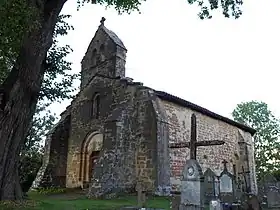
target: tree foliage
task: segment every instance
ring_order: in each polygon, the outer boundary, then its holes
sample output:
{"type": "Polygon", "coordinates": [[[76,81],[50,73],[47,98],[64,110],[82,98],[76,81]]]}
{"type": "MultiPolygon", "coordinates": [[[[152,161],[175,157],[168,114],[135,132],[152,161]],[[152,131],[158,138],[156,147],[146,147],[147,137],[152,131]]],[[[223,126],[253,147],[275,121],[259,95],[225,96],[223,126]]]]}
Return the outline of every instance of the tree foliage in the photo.
{"type": "Polygon", "coordinates": [[[232,114],[234,120],[249,126],[253,128],[257,131],[254,137],[255,157],[257,173],[259,178],[268,172],[272,172],[280,169],[280,141],[279,137],[280,133],[280,121],[272,113],[269,109],[267,104],[263,102],[253,101],[238,104],[234,110],[232,114]]]}
{"type": "MultiPolygon", "coordinates": [[[[243,4],[243,0],[185,0],[190,4],[197,4],[201,9],[201,10],[198,15],[201,19],[210,19],[212,18],[211,11],[217,10],[221,10],[223,14],[226,18],[233,17],[237,19],[238,18],[242,15],[241,5],[243,4]]],[[[116,10],[120,13],[127,12],[125,13],[130,13],[130,12],[135,10],[140,12],[139,8],[142,2],[147,0],[79,0],[77,1],[78,5],[78,9],[86,3],[91,3],[104,5],[107,7],[114,6],[116,10]]]]}
{"type": "Polygon", "coordinates": [[[242,0],[207,0],[209,1],[203,0],[189,0],[187,1],[191,4],[197,3],[200,8],[201,6],[201,12],[197,15],[202,19],[210,19],[212,18],[211,11],[217,10],[221,10],[224,16],[224,17],[228,18],[233,17],[237,19],[238,18],[242,15],[241,4],[242,6],[243,2],[242,0]]]}
{"type": "Polygon", "coordinates": [[[32,30],[32,26],[29,25],[30,19],[35,18],[35,13],[32,8],[33,7],[28,7],[27,1],[17,0],[1,0],[0,9],[0,18],[1,22],[0,29],[0,84],[2,84],[10,71],[17,57],[25,34],[32,30]]]}
{"type": "MultiPolygon", "coordinates": [[[[26,192],[30,187],[42,163],[42,147],[41,145],[47,132],[53,125],[56,119],[55,115],[48,110],[48,108],[51,102],[59,102],[64,99],[72,98],[74,89],[73,84],[74,80],[77,79],[78,75],[71,72],[71,62],[67,61],[66,56],[73,51],[69,45],[64,46],[60,46],[57,37],[67,35],[69,30],[73,30],[73,26],[70,25],[65,21],[72,16],[68,15],[59,15],[57,23],[53,35],[53,43],[47,54],[45,74],[40,94],[39,101],[26,139],[20,154],[19,168],[20,182],[24,192],[26,192]]],[[[28,23],[31,10],[25,7],[26,6],[24,1],[11,0],[12,1],[6,1],[0,8],[0,16],[6,19],[1,29],[0,46],[0,84],[3,82],[11,70],[17,58],[21,41],[25,31],[29,29],[28,23]],[[26,13],[18,13],[22,10],[18,8],[23,8],[26,13]],[[15,17],[11,15],[15,13],[15,17]]]]}

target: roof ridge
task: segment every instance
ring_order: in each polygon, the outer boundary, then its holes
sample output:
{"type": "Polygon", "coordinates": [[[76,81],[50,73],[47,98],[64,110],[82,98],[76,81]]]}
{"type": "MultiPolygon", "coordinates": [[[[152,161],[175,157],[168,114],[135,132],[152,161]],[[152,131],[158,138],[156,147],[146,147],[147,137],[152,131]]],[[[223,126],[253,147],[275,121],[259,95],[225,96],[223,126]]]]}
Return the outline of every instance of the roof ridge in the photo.
{"type": "Polygon", "coordinates": [[[252,135],[256,134],[256,130],[248,126],[241,123],[235,121],[231,119],[218,114],[209,110],[205,108],[188,101],[185,100],[181,98],[162,91],[159,91],[155,90],[156,95],[161,98],[168,101],[172,102],[199,112],[208,116],[215,119],[220,120],[248,132],[252,135]]]}

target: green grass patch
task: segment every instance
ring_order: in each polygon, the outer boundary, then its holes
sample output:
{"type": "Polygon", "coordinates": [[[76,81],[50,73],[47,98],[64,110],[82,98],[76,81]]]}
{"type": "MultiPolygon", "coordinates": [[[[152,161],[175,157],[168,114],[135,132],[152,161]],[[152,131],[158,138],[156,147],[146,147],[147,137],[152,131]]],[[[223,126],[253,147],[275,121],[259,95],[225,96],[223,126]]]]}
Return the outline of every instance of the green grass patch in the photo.
{"type": "MultiPolygon", "coordinates": [[[[137,196],[123,196],[118,198],[102,200],[98,199],[89,199],[80,193],[62,193],[53,195],[45,194],[33,193],[29,193],[29,198],[22,202],[4,202],[0,203],[0,210],[44,210],[48,209],[53,210],[118,210],[122,207],[127,206],[137,206],[137,196]]],[[[170,204],[168,198],[160,197],[148,197],[146,206],[152,208],[156,208],[169,209],[170,204]]]]}

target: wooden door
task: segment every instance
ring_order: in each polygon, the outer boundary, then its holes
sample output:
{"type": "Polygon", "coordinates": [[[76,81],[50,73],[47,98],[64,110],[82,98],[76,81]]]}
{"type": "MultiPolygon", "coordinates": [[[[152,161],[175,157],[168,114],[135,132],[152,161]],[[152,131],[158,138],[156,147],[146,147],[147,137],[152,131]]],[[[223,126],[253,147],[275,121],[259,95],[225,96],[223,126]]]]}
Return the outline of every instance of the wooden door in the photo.
{"type": "Polygon", "coordinates": [[[90,157],[89,162],[89,182],[91,182],[92,177],[94,168],[99,157],[99,155],[100,151],[93,151],[90,157]]]}

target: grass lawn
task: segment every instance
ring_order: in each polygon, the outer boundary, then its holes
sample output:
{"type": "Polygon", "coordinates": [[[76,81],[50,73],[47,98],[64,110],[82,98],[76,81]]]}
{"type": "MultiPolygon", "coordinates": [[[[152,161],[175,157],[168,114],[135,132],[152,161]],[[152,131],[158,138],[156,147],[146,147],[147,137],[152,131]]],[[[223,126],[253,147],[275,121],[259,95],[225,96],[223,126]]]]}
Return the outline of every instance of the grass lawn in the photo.
{"type": "MultiPolygon", "coordinates": [[[[0,203],[0,210],[43,210],[47,209],[56,210],[118,210],[122,207],[127,206],[133,206],[137,205],[137,196],[129,196],[117,198],[110,200],[99,200],[87,199],[84,195],[76,193],[69,193],[46,195],[41,195],[37,193],[29,193],[29,199],[21,203],[0,203]]],[[[169,209],[170,204],[168,198],[158,197],[149,197],[147,203],[147,207],[156,208],[169,209]]]]}

